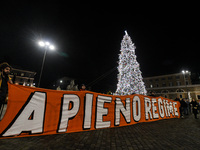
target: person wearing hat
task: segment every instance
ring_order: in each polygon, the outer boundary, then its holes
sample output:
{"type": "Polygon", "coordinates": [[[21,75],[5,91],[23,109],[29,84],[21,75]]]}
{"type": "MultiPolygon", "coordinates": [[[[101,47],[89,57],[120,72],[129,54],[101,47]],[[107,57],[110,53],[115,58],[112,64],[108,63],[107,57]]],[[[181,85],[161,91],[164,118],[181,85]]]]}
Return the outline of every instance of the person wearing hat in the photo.
{"type": "Polygon", "coordinates": [[[9,76],[11,70],[11,66],[7,63],[5,62],[1,64],[0,65],[0,115],[1,117],[2,109],[3,108],[1,108],[5,101],[8,93],[8,82],[11,83],[12,83],[12,81],[10,77],[9,76]]]}

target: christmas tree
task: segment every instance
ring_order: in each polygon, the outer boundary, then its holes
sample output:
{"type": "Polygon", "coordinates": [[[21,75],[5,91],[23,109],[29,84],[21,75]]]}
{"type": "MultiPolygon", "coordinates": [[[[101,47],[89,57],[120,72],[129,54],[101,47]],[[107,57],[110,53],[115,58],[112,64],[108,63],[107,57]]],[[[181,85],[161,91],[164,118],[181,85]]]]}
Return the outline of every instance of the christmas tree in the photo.
{"type": "Polygon", "coordinates": [[[118,70],[119,72],[118,77],[118,81],[116,93],[118,95],[122,95],[141,94],[146,95],[147,91],[146,91],[145,87],[139,66],[139,64],[136,59],[135,50],[136,48],[130,37],[126,31],[125,30],[125,34],[121,43],[121,54],[119,54],[119,63],[118,70]]]}

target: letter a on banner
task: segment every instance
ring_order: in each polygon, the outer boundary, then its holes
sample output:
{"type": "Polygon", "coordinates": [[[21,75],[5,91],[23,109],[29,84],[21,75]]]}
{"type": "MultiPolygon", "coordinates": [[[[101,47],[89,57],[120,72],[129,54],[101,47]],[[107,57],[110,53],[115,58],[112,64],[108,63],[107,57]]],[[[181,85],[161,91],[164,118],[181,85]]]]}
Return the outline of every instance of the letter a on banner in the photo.
{"type": "Polygon", "coordinates": [[[44,114],[45,110],[46,94],[47,93],[39,92],[35,92],[32,96],[32,93],[29,98],[22,108],[21,109],[18,114],[13,120],[5,131],[4,131],[2,136],[10,136],[19,135],[23,132],[31,132],[32,134],[37,133],[42,133],[43,131],[44,114]]]}

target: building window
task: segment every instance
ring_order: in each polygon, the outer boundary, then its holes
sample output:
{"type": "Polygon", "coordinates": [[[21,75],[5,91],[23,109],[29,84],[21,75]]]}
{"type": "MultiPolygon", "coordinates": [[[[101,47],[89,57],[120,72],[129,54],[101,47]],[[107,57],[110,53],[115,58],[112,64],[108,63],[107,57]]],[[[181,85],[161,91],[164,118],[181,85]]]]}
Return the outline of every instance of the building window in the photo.
{"type": "Polygon", "coordinates": [[[153,85],[151,83],[150,88],[153,88],[153,85]]]}
{"type": "Polygon", "coordinates": [[[162,87],[166,87],[166,83],[164,81],[162,84],[162,87]]]}
{"type": "Polygon", "coordinates": [[[176,79],[180,79],[180,76],[176,76],[176,79]]]}
{"type": "Polygon", "coordinates": [[[181,82],[179,81],[177,81],[177,86],[180,86],[181,84],[181,82]]]}
{"type": "Polygon", "coordinates": [[[177,89],[176,92],[186,92],[182,89],[177,89]]]}
{"type": "Polygon", "coordinates": [[[197,95],[198,101],[200,99],[200,95],[197,95]]]}
{"type": "Polygon", "coordinates": [[[167,80],[172,80],[172,76],[171,76],[167,78],[169,79],[167,80]]]}
{"type": "Polygon", "coordinates": [[[169,91],[167,90],[162,90],[161,93],[169,93],[169,91]]]}
{"type": "Polygon", "coordinates": [[[173,86],[173,82],[169,82],[169,86],[173,86]]]}

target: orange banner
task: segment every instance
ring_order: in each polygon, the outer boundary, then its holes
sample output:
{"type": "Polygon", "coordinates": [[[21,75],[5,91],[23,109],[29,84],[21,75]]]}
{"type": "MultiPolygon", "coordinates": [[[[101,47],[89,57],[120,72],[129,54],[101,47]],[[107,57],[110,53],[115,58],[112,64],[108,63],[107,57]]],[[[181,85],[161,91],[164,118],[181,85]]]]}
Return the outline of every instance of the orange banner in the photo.
{"type": "Polygon", "coordinates": [[[142,122],[146,122],[155,121],[163,119],[178,118],[180,117],[179,111],[180,103],[176,101],[171,100],[161,97],[152,97],[141,95],[118,96],[108,95],[87,91],[59,91],[37,88],[26,87],[18,85],[9,84],[9,97],[6,114],[0,122],[0,138],[33,136],[53,134],[77,132],[113,127],[130,125],[142,122]]]}

